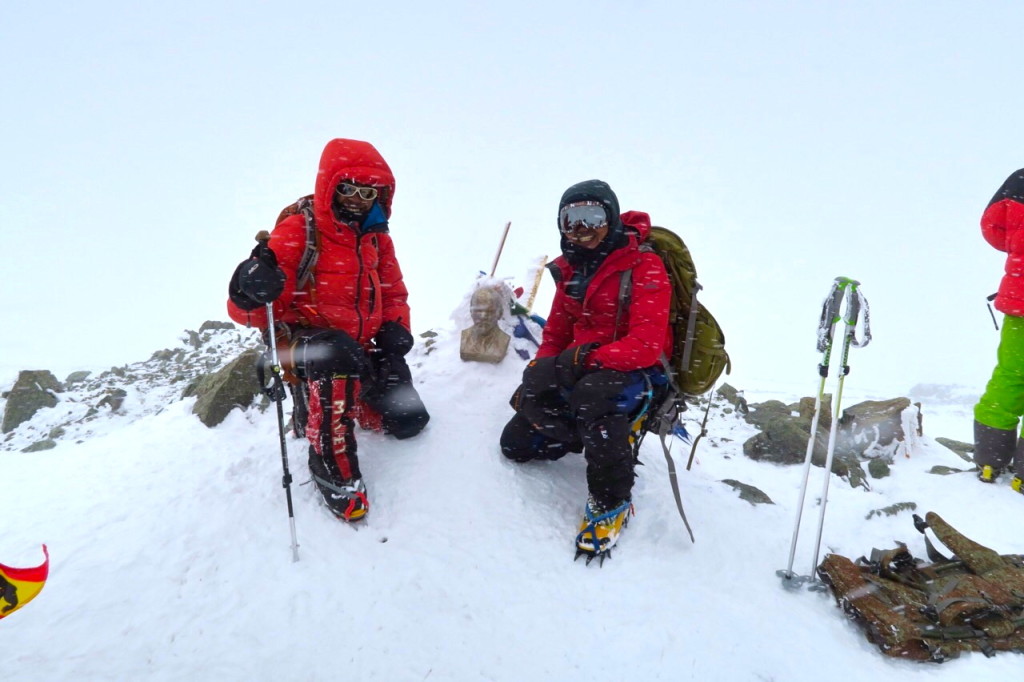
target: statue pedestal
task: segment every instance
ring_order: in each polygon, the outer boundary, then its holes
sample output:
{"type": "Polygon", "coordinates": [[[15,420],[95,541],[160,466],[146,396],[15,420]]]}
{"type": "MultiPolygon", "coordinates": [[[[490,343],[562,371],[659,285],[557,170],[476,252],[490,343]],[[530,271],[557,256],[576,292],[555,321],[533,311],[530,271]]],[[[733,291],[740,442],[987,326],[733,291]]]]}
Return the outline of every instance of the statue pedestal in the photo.
{"type": "Polygon", "coordinates": [[[496,364],[503,360],[507,352],[510,340],[510,336],[495,326],[483,333],[479,333],[476,325],[463,331],[461,336],[460,357],[463,361],[488,362],[496,364]]]}

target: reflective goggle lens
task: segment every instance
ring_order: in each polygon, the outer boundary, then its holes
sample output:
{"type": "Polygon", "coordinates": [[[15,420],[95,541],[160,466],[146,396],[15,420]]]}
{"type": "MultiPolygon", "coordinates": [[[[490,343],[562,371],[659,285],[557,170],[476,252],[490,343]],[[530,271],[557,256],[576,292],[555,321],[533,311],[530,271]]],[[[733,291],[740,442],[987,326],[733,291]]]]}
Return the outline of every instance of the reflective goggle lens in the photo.
{"type": "Polygon", "coordinates": [[[348,183],[340,183],[337,188],[336,191],[339,196],[347,198],[357,195],[362,199],[367,201],[376,199],[378,195],[378,189],[371,187],[361,187],[348,183]]]}
{"type": "Polygon", "coordinates": [[[587,202],[585,203],[567,205],[560,210],[559,217],[560,230],[564,234],[572,234],[584,231],[595,231],[608,225],[608,217],[603,205],[596,202],[587,202]]]}

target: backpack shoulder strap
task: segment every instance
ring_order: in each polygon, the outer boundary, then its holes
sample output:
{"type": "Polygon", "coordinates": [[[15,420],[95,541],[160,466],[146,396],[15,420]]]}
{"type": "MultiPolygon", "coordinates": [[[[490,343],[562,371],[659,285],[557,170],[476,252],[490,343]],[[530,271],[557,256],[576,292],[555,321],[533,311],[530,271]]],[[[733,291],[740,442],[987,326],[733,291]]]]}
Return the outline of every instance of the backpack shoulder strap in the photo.
{"type": "Polygon", "coordinates": [[[629,307],[631,301],[632,279],[632,268],[628,268],[621,273],[615,322],[613,334],[613,341],[618,340],[618,331],[622,318],[623,309],[629,307]]]}
{"type": "Polygon", "coordinates": [[[313,209],[312,194],[300,199],[294,204],[295,210],[289,214],[301,213],[304,218],[306,235],[305,248],[296,272],[296,289],[304,288],[312,276],[319,254],[319,238],[315,223],[313,209]]]}
{"type": "Polygon", "coordinates": [[[1006,568],[1008,564],[999,553],[968,538],[954,528],[937,514],[929,511],[922,522],[915,514],[915,525],[922,534],[925,528],[930,528],[940,541],[950,550],[974,573],[981,576],[1006,568]]]}

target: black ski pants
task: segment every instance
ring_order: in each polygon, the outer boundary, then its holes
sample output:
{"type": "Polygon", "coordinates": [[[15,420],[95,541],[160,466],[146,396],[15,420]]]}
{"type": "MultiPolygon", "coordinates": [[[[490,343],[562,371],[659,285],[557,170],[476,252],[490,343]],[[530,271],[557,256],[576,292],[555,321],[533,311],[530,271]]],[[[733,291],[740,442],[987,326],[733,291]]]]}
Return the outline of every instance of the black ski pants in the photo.
{"type": "Polygon", "coordinates": [[[587,463],[588,490],[597,503],[609,507],[631,499],[635,464],[630,437],[633,413],[642,400],[646,385],[644,371],[626,372],[599,370],[586,375],[570,390],[555,388],[530,398],[531,404],[522,406],[504,428],[500,441],[502,453],[512,461],[555,460],[571,452],[583,452],[587,463]]]}

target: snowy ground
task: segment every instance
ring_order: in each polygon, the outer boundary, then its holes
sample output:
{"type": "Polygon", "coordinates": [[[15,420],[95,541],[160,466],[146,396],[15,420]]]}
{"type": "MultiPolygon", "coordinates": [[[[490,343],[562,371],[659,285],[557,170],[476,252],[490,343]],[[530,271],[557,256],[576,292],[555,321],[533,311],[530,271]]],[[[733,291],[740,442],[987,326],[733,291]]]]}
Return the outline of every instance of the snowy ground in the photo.
{"type": "MultiPolygon", "coordinates": [[[[0,562],[19,567],[39,564],[43,542],[51,553],[50,579],[38,599],[0,622],[4,680],[719,680],[1008,680],[1020,675],[1020,655],[968,656],[941,666],[890,660],[869,644],[828,595],[783,590],[775,572],[786,565],[802,468],[753,463],[742,455],[742,443],[756,431],[737,416],[715,408],[691,472],[683,471],[690,449],[679,442],[674,449],[684,503],[697,540],[692,545],[676,512],[660,447],[653,436],[645,444],[634,498],[637,512],[612,559],[600,567],[573,561],[572,542],[586,493],[582,457],[526,466],[504,462],[495,445],[524,362],[512,354],[499,366],[462,363],[458,357],[458,326],[454,322],[441,332],[429,356],[420,343],[411,355],[419,388],[433,415],[420,437],[402,442],[360,431],[359,447],[373,507],[366,524],[357,530],[337,521],[319,505],[308,479],[304,442],[288,440],[301,560],[293,564],[274,411],[235,411],[219,428],[207,429],[191,414],[192,400],[173,402],[159,413],[108,419],[81,439],[65,439],[53,450],[24,454],[5,443],[0,562]],[[737,479],[763,489],[776,504],[753,506],[720,480],[737,479]]],[[[969,474],[929,475],[932,465],[966,466],[932,437],[970,438],[970,396],[933,390],[924,406],[926,438],[911,457],[896,460],[891,478],[872,480],[870,493],[832,479],[823,549],[854,557],[906,540],[915,555],[924,556],[924,544],[907,514],[866,518],[871,511],[898,502],[916,501],[919,513],[935,510],[970,536],[1005,553],[1024,553],[1018,522],[1024,501],[1006,486],[984,487],[969,474]]],[[[807,506],[795,569],[810,573],[817,507],[807,506]]],[[[811,376],[806,387],[743,387],[750,402],[776,396],[792,401],[818,387],[811,376]]],[[[846,406],[871,393],[857,389],[855,373],[847,382],[846,406]]],[[[809,500],[816,498],[823,470],[813,469],[809,500]]],[[[41,424],[63,407],[37,414],[41,424]]]]}

